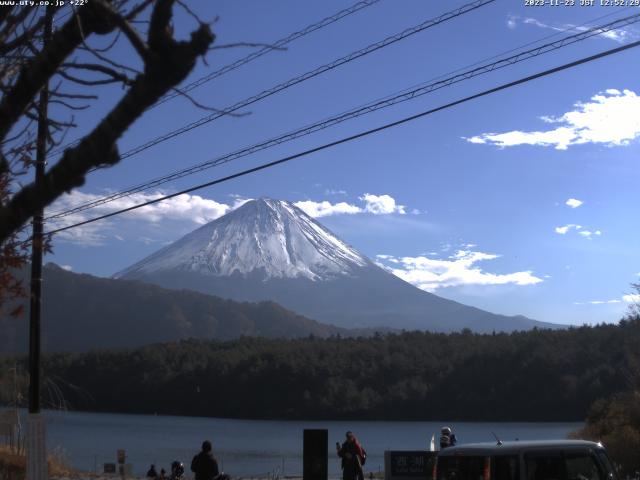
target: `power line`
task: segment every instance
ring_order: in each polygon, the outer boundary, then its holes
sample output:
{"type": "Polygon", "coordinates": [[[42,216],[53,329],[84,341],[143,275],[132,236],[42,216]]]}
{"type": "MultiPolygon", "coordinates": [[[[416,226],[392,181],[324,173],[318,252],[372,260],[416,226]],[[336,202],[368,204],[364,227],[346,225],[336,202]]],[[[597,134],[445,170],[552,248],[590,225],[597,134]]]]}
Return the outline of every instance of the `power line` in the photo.
{"type": "MultiPolygon", "coordinates": [[[[272,44],[263,47],[208,74],[190,83],[176,91],[165,95],[149,108],[149,111],[157,106],[192,90],[206,83],[224,75],[265,55],[275,50],[280,49],[296,40],[316,31],[328,26],[348,16],[375,4],[381,0],[363,0],[357,2],[351,6],[310,25],[307,26],[301,30],[294,32],[276,41],[272,44]]],[[[80,143],[81,139],[77,139],[51,152],[50,155],[56,155],[71,147],[80,143]]]]}
{"type": "Polygon", "coordinates": [[[349,54],[295,77],[234,104],[219,111],[214,112],[184,126],[164,134],[143,144],[133,148],[120,155],[121,160],[130,157],[161,143],[244,108],[296,85],[313,78],[400,41],[408,37],[477,9],[497,0],[476,0],[460,7],[423,22],[349,54]]]}
{"type": "Polygon", "coordinates": [[[164,96],[155,104],[150,108],[153,108],[184,93],[188,92],[198,87],[246,64],[274,50],[281,48],[298,39],[338,21],[343,18],[359,11],[380,1],[381,0],[365,0],[357,2],[353,5],[319,21],[276,41],[272,44],[264,47],[252,53],[190,83],[180,89],[180,92],[173,92],[164,96]]]}
{"type": "Polygon", "coordinates": [[[372,112],[414,99],[440,89],[538,56],[623,26],[629,25],[640,21],[640,14],[635,14],[564,38],[553,42],[547,43],[520,53],[478,67],[438,81],[422,85],[381,99],[303,127],[285,134],[190,167],[172,173],[101,198],[49,216],[47,220],[59,218],[95,207],[169,182],[189,175],[194,174],[257,152],[316,132],[372,112]]]}
{"type": "Polygon", "coordinates": [[[615,48],[611,49],[531,75],[498,86],[422,112],[411,116],[328,143],[270,162],[201,184],[133,206],[47,232],[47,235],[51,235],[92,223],[131,211],[204,188],[218,184],[269,168],[339,145],[383,131],[421,118],[488,95],[504,90],[581,65],[640,46],[640,40],[615,48]]]}
{"type": "MultiPolygon", "coordinates": [[[[391,95],[385,96],[379,100],[385,99],[400,93],[405,92],[426,84],[466,70],[491,60],[497,59],[501,56],[524,49],[569,32],[585,32],[591,30],[605,28],[609,24],[596,27],[591,27],[587,28],[588,25],[592,25],[596,22],[634,8],[630,6],[628,6],[618,10],[593,18],[583,23],[576,25],[571,25],[555,32],[535,40],[484,58],[466,66],[450,71],[432,78],[428,80],[404,89],[391,95]]],[[[616,30],[620,27],[614,27],[609,30],[616,30]]],[[[599,34],[607,32],[601,31],[599,34]]],[[[625,18],[620,19],[625,21],[625,18]]]]}

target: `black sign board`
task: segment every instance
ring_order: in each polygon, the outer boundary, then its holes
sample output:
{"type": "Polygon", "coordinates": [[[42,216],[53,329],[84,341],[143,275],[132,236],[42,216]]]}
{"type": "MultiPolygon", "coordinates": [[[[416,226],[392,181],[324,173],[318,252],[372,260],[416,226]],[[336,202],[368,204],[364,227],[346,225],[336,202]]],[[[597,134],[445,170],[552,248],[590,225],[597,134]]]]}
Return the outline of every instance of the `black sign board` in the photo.
{"type": "Polygon", "coordinates": [[[303,432],[303,480],[327,480],[328,476],[328,431],[325,429],[305,429],[303,432]]]}
{"type": "Polygon", "coordinates": [[[434,463],[438,452],[424,451],[390,451],[390,463],[391,477],[413,477],[430,478],[432,474],[434,463]]]}
{"type": "Polygon", "coordinates": [[[103,472],[106,474],[115,474],[116,472],[116,464],[114,463],[105,463],[104,466],[103,472]]]}

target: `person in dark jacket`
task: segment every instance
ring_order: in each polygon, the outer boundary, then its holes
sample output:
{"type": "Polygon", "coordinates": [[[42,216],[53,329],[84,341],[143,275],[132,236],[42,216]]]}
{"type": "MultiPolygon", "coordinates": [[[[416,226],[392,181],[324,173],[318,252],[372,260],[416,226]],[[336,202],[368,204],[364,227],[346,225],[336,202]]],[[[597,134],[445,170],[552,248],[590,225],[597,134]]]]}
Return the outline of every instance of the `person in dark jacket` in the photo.
{"type": "Polygon", "coordinates": [[[366,453],[364,449],[350,430],[346,434],[346,440],[341,446],[338,442],[336,446],[338,455],[341,459],[341,464],[343,472],[343,480],[363,480],[364,478],[363,466],[366,459],[366,453]]]}
{"type": "Polygon", "coordinates": [[[457,442],[457,436],[453,433],[451,427],[446,426],[441,429],[440,446],[441,450],[453,446],[455,446],[457,442]]]}
{"type": "Polygon", "coordinates": [[[212,453],[212,445],[210,441],[205,440],[202,445],[202,450],[193,459],[191,465],[191,471],[195,473],[195,480],[215,480],[219,475],[219,471],[218,464],[212,453]]]}

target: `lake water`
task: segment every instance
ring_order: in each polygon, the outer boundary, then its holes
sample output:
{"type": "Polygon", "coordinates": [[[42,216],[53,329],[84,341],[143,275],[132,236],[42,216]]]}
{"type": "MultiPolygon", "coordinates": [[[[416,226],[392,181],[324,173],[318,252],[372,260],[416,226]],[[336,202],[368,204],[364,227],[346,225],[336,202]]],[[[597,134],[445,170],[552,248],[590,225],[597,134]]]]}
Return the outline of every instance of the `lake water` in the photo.
{"type": "MultiPolygon", "coordinates": [[[[426,449],[433,434],[437,434],[442,425],[452,425],[461,443],[493,440],[492,431],[504,440],[558,439],[581,427],[581,423],[479,423],[425,422],[317,421],[265,421],[186,417],[86,413],[47,411],[47,448],[59,450],[68,457],[74,467],[87,471],[101,469],[104,462],[115,462],[116,449],[126,449],[128,463],[132,463],[136,474],[144,474],[151,463],[166,469],[175,458],[183,462],[188,470],[190,461],[204,439],[209,439],[213,442],[215,454],[225,472],[233,476],[265,476],[273,472],[293,475],[302,473],[302,433],[304,428],[325,428],[329,430],[330,446],[344,439],[345,430],[353,430],[368,452],[366,471],[377,471],[384,468],[383,454],[386,449],[426,449]]],[[[330,447],[330,476],[339,477],[339,463],[330,447]]]]}

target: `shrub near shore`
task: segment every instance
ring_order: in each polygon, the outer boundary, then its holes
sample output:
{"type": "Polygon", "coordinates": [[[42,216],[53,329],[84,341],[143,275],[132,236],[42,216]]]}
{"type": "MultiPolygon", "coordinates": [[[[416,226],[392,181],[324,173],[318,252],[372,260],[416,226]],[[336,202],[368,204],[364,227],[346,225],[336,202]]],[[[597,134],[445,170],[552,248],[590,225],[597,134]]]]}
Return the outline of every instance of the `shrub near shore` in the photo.
{"type": "MultiPolygon", "coordinates": [[[[24,480],[26,475],[26,458],[24,452],[18,453],[13,449],[7,446],[0,446],[0,480],[24,480]]],[[[66,461],[54,455],[48,455],[48,469],[50,477],[56,477],[77,478],[79,473],[68,465],[66,461]]]]}

